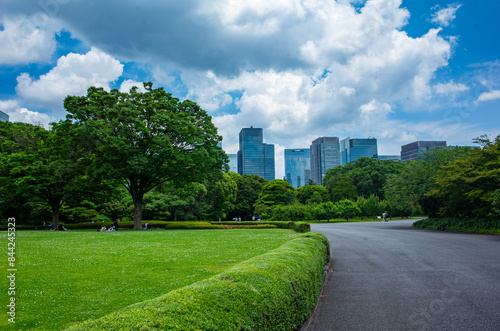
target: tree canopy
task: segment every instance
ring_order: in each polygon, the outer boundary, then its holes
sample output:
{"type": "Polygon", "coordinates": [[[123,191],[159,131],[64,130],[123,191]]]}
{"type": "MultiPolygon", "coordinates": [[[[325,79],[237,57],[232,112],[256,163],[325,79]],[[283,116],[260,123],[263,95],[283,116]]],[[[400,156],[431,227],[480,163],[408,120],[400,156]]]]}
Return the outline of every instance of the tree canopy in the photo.
{"type": "Polygon", "coordinates": [[[152,83],[144,83],[145,93],[140,92],[135,86],[127,94],[116,90],[106,91],[102,88],[90,87],[86,96],[67,96],[64,105],[69,114],[66,121],[74,125],[83,127],[96,143],[96,160],[99,164],[102,173],[122,184],[132,196],[134,207],[134,229],[141,229],[142,209],[144,194],[165,182],[203,181],[206,176],[216,171],[220,172],[227,161],[227,156],[217,144],[222,140],[211,120],[210,116],[195,103],[188,100],[181,102],[162,88],[153,89],[152,83]]]}

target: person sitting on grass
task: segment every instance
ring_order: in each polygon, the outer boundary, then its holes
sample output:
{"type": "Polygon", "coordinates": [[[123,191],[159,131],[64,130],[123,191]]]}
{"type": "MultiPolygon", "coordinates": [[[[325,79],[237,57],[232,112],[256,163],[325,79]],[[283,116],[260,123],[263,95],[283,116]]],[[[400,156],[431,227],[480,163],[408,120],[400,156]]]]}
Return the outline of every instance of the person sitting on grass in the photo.
{"type": "Polygon", "coordinates": [[[145,225],[144,229],[146,230],[150,230],[150,226],[149,222],[146,222],[145,225]]]}

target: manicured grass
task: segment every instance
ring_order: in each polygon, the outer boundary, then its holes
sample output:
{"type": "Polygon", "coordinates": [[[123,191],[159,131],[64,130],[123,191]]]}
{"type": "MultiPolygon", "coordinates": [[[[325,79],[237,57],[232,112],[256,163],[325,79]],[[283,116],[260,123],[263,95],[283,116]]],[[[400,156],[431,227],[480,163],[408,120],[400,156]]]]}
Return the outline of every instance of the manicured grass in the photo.
{"type": "MultiPolygon", "coordinates": [[[[0,319],[0,330],[59,330],[79,322],[100,317],[137,302],[157,297],[173,290],[213,276],[238,263],[276,248],[298,235],[291,230],[272,230],[266,229],[234,230],[178,230],[98,232],[88,231],[51,232],[47,231],[17,231],[16,236],[16,266],[18,270],[16,280],[16,327],[7,326],[7,318],[0,319]]],[[[1,264],[4,289],[8,288],[7,279],[3,274],[7,270],[5,256],[1,264]]],[[[6,308],[8,298],[3,291],[0,304],[6,308]]],[[[6,232],[2,232],[1,243],[7,243],[6,232]]]]}

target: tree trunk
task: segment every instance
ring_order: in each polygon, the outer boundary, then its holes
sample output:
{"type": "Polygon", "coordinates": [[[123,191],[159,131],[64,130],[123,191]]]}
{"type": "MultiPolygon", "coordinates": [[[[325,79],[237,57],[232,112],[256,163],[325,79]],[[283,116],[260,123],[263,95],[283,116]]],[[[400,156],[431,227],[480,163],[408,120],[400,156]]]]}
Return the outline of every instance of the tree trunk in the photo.
{"type": "Polygon", "coordinates": [[[57,228],[59,224],[59,208],[55,207],[53,207],[52,210],[52,225],[53,225],[52,229],[57,229],[57,228]]]}
{"type": "Polygon", "coordinates": [[[143,229],[141,221],[142,221],[142,213],[143,197],[141,196],[137,196],[133,198],[134,206],[134,230],[141,230],[143,229]]]}

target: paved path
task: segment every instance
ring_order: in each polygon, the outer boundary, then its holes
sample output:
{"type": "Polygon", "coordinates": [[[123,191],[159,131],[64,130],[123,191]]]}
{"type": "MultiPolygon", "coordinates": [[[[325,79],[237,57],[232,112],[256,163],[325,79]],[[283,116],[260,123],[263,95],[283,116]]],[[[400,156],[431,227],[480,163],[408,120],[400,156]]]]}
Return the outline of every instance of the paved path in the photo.
{"type": "Polygon", "coordinates": [[[330,241],[332,253],[332,269],[329,273],[319,303],[308,325],[301,329],[309,331],[338,330],[461,330],[500,330],[500,236],[467,234],[411,229],[411,220],[387,222],[311,225],[312,231],[324,233],[330,241]]]}

